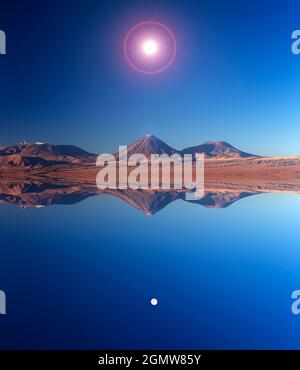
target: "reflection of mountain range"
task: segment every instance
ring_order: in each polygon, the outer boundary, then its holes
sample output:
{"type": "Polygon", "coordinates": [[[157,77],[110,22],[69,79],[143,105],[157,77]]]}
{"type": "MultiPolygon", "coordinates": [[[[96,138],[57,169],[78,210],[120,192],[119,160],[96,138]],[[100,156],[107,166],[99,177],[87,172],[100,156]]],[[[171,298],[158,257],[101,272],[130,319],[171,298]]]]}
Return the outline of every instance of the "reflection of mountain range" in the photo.
{"type": "MultiPolygon", "coordinates": [[[[109,190],[101,191],[95,186],[81,185],[69,183],[59,184],[45,182],[45,179],[38,180],[31,180],[19,183],[10,183],[0,184],[0,203],[8,203],[17,205],[23,207],[39,207],[57,204],[74,204],[94,195],[106,194],[117,197],[140,210],[145,214],[150,215],[156,213],[170,203],[176,200],[185,200],[185,191],[141,190],[109,190]]],[[[238,193],[233,192],[225,193],[208,191],[202,199],[193,202],[208,207],[214,207],[218,208],[227,207],[235,201],[246,195],[251,195],[251,193],[238,193]]]]}
{"type": "MultiPolygon", "coordinates": [[[[117,197],[143,212],[145,215],[153,215],[169,204],[177,200],[181,200],[185,201],[185,191],[147,190],[109,190],[101,191],[94,185],[87,185],[83,183],[50,181],[49,179],[40,178],[23,181],[4,181],[0,182],[0,203],[7,203],[16,205],[24,208],[31,207],[40,207],[58,204],[62,205],[75,204],[89,197],[98,195],[105,194],[117,197]]],[[[212,185],[205,190],[204,197],[196,201],[186,201],[188,202],[198,204],[208,208],[224,208],[245,197],[265,192],[276,191],[280,191],[280,187],[277,189],[258,189],[255,186],[241,189],[231,184],[226,187],[220,188],[212,185]]],[[[293,187],[291,191],[300,193],[300,184],[297,188],[293,187]]],[[[288,190],[284,187],[284,191],[288,190]]]]}
{"type": "MultiPolygon", "coordinates": [[[[85,151],[73,145],[52,145],[39,142],[32,143],[30,142],[23,142],[15,145],[4,147],[0,147],[0,168],[14,168],[18,167],[24,169],[50,167],[56,165],[74,165],[90,163],[94,163],[96,159],[96,155],[85,151]]],[[[206,158],[254,158],[258,156],[243,152],[224,142],[207,142],[201,145],[196,146],[181,150],[174,149],[153,135],[146,135],[145,137],[128,146],[128,156],[136,153],[140,153],[149,156],[152,154],[166,154],[170,155],[177,153],[182,155],[187,154],[204,153],[206,158]]]]}

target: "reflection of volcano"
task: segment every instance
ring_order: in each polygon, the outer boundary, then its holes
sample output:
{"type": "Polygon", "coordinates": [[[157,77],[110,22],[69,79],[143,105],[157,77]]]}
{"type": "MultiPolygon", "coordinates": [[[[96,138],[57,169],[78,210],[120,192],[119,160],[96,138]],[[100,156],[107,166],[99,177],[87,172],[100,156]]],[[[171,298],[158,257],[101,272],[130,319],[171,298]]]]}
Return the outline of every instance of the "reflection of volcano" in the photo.
{"type": "MultiPolygon", "coordinates": [[[[0,203],[10,203],[24,208],[31,207],[40,207],[58,204],[63,205],[68,205],[77,203],[91,196],[105,194],[117,197],[146,214],[147,215],[153,215],[169,204],[177,200],[181,200],[185,201],[185,191],[147,190],[109,190],[101,191],[94,185],[88,185],[83,183],[69,182],[64,182],[58,183],[49,179],[38,178],[20,182],[4,181],[0,182],[0,203]]],[[[258,194],[259,190],[250,187],[246,190],[230,188],[213,190],[207,189],[205,192],[204,197],[196,201],[186,201],[188,202],[198,204],[208,208],[224,208],[229,206],[238,200],[248,196],[258,194]]],[[[298,189],[300,193],[300,186],[298,189]]]]}
{"type": "Polygon", "coordinates": [[[149,190],[134,190],[129,189],[125,190],[110,190],[104,191],[105,195],[106,193],[119,198],[141,211],[147,215],[152,215],[156,213],[169,204],[175,200],[184,198],[184,193],[182,192],[171,191],[149,190]]]}

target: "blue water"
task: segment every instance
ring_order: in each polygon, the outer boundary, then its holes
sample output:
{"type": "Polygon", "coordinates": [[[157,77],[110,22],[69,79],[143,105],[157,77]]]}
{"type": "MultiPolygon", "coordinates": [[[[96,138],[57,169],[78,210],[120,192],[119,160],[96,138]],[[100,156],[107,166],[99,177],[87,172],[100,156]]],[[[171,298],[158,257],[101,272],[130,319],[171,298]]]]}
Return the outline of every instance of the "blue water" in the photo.
{"type": "Polygon", "coordinates": [[[7,293],[7,315],[0,315],[0,348],[117,349],[135,348],[150,349],[196,349],[215,348],[262,349],[279,348],[300,349],[300,317],[292,314],[290,297],[293,290],[300,289],[300,195],[268,194],[245,198],[224,209],[208,209],[196,204],[191,204],[177,200],[153,216],[147,216],[118,199],[104,195],[90,198],[71,206],[51,206],[40,209],[21,209],[12,205],[1,205],[0,288],[7,293]],[[159,302],[157,306],[150,305],[151,297],[156,297],[159,302]]]}

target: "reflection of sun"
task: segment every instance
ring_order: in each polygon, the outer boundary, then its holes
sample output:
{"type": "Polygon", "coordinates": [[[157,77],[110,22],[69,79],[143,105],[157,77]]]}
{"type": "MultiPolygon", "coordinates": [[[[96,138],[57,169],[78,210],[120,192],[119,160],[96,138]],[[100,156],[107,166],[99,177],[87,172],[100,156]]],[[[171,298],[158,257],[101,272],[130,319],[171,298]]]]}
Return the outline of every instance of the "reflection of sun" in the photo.
{"type": "Polygon", "coordinates": [[[145,40],[142,44],[142,50],[145,55],[149,56],[153,56],[156,54],[157,54],[159,48],[158,44],[155,40],[147,39],[149,40],[145,40]]]}

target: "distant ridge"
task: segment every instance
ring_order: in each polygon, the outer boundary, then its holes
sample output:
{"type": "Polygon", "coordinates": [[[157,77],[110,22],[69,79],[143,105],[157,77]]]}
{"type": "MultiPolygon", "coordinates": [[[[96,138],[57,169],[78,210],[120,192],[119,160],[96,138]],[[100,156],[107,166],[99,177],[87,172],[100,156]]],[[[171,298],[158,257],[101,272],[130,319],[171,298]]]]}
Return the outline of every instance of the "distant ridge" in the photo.
{"type": "Polygon", "coordinates": [[[22,153],[22,155],[27,156],[61,156],[82,157],[86,157],[95,156],[95,154],[89,153],[80,148],[73,145],[53,145],[45,143],[40,142],[36,142],[22,141],[23,142],[10,146],[0,147],[0,155],[2,156],[7,155],[18,154],[22,153]]]}
{"type": "Polygon", "coordinates": [[[96,154],[89,153],[78,147],[71,145],[51,145],[46,143],[22,141],[23,142],[10,146],[0,147],[0,166],[5,167],[12,167],[37,168],[47,167],[55,165],[62,165],[85,162],[96,157],[96,154]]]}
{"type": "Polygon", "coordinates": [[[211,158],[238,158],[259,157],[255,155],[241,151],[230,144],[226,142],[222,141],[208,141],[200,145],[187,148],[182,150],[182,154],[187,154],[204,153],[206,157],[211,158]]]}

